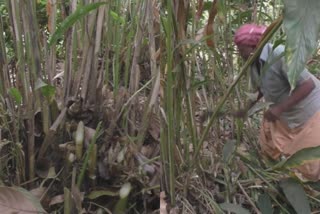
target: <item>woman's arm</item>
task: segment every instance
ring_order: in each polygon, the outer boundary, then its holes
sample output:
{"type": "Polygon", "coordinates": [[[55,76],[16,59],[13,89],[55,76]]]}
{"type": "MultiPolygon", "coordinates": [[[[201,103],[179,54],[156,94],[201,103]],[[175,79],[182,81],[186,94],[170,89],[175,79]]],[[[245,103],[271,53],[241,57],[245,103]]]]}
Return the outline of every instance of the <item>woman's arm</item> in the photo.
{"type": "Polygon", "coordinates": [[[265,118],[270,121],[274,121],[279,119],[282,112],[285,112],[289,110],[298,103],[310,94],[315,87],[315,85],[312,79],[313,78],[309,78],[301,83],[301,84],[294,89],[289,97],[280,103],[275,105],[268,109],[265,113],[265,118]]]}

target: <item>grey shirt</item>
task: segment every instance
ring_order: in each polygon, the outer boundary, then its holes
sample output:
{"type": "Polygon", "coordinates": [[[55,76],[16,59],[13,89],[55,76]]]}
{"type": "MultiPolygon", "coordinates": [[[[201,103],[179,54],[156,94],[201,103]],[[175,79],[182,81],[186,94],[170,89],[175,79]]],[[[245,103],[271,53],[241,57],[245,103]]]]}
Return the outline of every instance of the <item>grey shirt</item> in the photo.
{"type": "MultiPolygon", "coordinates": [[[[273,50],[272,44],[268,43],[264,47],[261,53],[259,63],[253,64],[251,67],[251,78],[253,86],[260,89],[266,101],[267,102],[271,102],[275,104],[280,103],[289,96],[290,90],[290,85],[288,81],[287,70],[287,66],[285,62],[284,52],[285,48],[283,45],[279,45],[273,50]]],[[[320,110],[320,81],[305,68],[297,80],[297,87],[305,80],[312,78],[315,84],[315,87],[309,95],[289,110],[281,114],[281,119],[287,123],[290,128],[294,128],[304,124],[309,119],[318,111],[320,110]]]]}

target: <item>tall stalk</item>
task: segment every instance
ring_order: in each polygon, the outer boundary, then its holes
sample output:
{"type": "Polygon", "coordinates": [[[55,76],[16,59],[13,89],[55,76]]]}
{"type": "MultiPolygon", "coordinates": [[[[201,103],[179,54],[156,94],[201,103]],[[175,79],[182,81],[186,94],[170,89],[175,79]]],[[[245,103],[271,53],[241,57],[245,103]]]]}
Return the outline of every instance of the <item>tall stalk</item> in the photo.
{"type": "Polygon", "coordinates": [[[5,91],[6,88],[8,88],[9,79],[8,75],[7,64],[8,64],[7,59],[5,48],[5,43],[4,36],[3,25],[2,16],[0,16],[0,53],[1,51],[0,58],[0,69],[1,67],[3,71],[2,72],[0,75],[0,95],[3,95],[5,91]]]}
{"type": "Polygon", "coordinates": [[[44,103],[39,90],[38,91],[36,83],[44,78],[43,77],[41,62],[41,57],[39,40],[39,36],[38,34],[39,30],[37,24],[38,22],[36,18],[35,2],[23,1],[22,5],[22,15],[24,27],[25,43],[25,48],[27,57],[28,65],[29,76],[31,85],[31,97],[29,93],[30,100],[27,104],[28,120],[27,122],[29,131],[28,134],[28,147],[29,169],[29,178],[33,179],[35,175],[35,147],[35,135],[34,131],[35,127],[35,117],[34,117],[37,107],[40,107],[43,119],[43,129],[47,132],[49,128],[49,116],[48,111],[47,104],[44,103]]]}
{"type": "MultiPolygon", "coordinates": [[[[134,95],[134,92],[138,90],[139,86],[139,82],[141,73],[139,64],[138,63],[141,52],[143,36],[144,29],[145,23],[145,18],[146,14],[147,4],[146,2],[142,2],[140,1],[137,6],[138,10],[139,11],[143,12],[138,15],[138,20],[136,28],[136,32],[134,40],[134,49],[131,66],[130,73],[129,93],[134,95]]],[[[130,120],[132,121],[136,121],[136,110],[135,112],[134,110],[130,112],[130,120]]],[[[131,125],[129,131],[130,135],[134,133],[134,125],[131,125]]],[[[138,103],[136,98],[134,98],[132,102],[132,106],[137,106],[138,103]]]]}

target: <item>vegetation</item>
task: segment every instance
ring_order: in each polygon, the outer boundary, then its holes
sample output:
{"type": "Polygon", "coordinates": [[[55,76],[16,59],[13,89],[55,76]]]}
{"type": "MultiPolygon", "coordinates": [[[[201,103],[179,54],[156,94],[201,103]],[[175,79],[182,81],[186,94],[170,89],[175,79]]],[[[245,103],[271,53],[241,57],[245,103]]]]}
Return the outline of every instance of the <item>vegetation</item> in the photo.
{"type": "Polygon", "coordinates": [[[134,1],[72,0],[67,1],[47,0],[0,0],[0,183],[0,213],[9,213],[13,211],[28,211],[42,213],[188,213],[320,213],[320,183],[303,180],[289,169],[295,166],[320,157],[319,148],[307,149],[279,162],[271,161],[259,152],[258,135],[262,111],[268,104],[260,103],[248,113],[247,119],[237,119],[232,116],[233,112],[246,104],[246,100],[254,97],[250,90],[248,68],[266,42],[287,45],[286,54],[290,69],[289,77],[293,89],[300,66],[306,65],[316,75],[319,67],[319,56],[316,51],[320,25],[319,0],[269,0],[265,1],[249,0],[213,0],[134,1]],[[241,60],[233,43],[233,33],[240,25],[249,22],[253,22],[269,26],[266,34],[254,55],[246,63],[241,60]]]}
{"type": "Polygon", "coordinates": [[[159,102],[157,98],[160,74],[158,59],[160,39],[160,30],[159,3],[155,1],[105,1],[75,0],[65,1],[47,0],[31,1],[27,0],[15,1],[1,1],[0,37],[1,47],[0,63],[1,67],[0,89],[1,123],[0,135],[1,149],[1,181],[8,189],[3,190],[21,203],[12,202],[4,197],[1,206],[32,211],[40,204],[28,204],[28,200],[22,201],[20,188],[9,189],[8,186],[18,186],[36,193],[44,209],[35,209],[39,211],[45,210],[50,213],[151,213],[159,207],[159,179],[160,175],[159,154],[159,102]]]}
{"type": "Polygon", "coordinates": [[[265,42],[287,45],[287,57],[295,63],[291,65],[294,69],[289,74],[293,88],[299,63],[303,67],[313,52],[312,64],[308,65],[311,70],[319,65],[318,56],[315,52],[317,36],[311,38],[302,29],[308,26],[318,33],[317,26],[306,21],[309,17],[305,12],[303,16],[296,16],[292,19],[293,14],[300,14],[308,9],[317,8],[317,2],[308,1],[308,6],[297,7],[303,2],[291,1],[233,1],[163,1],[162,25],[166,40],[166,54],[161,58],[163,75],[165,116],[161,115],[161,159],[164,167],[161,185],[167,194],[161,196],[160,207],[171,206],[171,212],[184,213],[254,213],[310,213],[319,211],[319,191],[318,184],[299,179],[289,168],[300,164],[307,159],[312,160],[319,157],[318,148],[305,151],[279,163],[273,162],[260,153],[258,139],[262,111],[267,105],[261,102],[249,112],[248,118],[244,120],[236,119],[232,116],[233,112],[246,104],[246,100],[252,99],[255,95],[251,93],[247,74],[248,66],[259,53],[265,42]],[[237,51],[233,43],[233,33],[240,25],[249,22],[253,22],[270,26],[258,49],[246,63],[237,57],[237,51]],[[314,47],[307,51],[301,51],[308,47],[314,47]]]}

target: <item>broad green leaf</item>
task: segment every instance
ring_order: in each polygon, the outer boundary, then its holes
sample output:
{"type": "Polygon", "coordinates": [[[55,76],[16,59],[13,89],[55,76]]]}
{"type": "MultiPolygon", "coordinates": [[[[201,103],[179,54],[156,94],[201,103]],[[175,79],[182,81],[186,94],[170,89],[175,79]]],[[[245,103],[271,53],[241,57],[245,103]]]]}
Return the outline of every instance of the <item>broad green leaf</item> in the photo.
{"type": "Polygon", "coordinates": [[[308,161],[317,160],[315,159],[320,159],[320,146],[316,146],[318,147],[313,147],[307,148],[300,150],[287,159],[283,165],[281,166],[285,168],[290,168],[298,166],[303,164],[308,161]]]}
{"type": "Polygon", "coordinates": [[[245,209],[239,205],[234,204],[230,203],[223,203],[218,205],[225,211],[232,212],[236,214],[250,214],[250,212],[246,209],[245,209]]]}
{"type": "Polygon", "coordinates": [[[43,81],[39,78],[38,78],[35,84],[35,90],[36,90],[40,89],[42,94],[44,94],[42,95],[49,99],[54,96],[55,92],[55,87],[51,85],[49,85],[43,81]]]}
{"type": "Polygon", "coordinates": [[[104,4],[106,4],[106,2],[96,2],[98,3],[93,3],[83,6],[77,8],[76,11],[67,17],[56,30],[52,36],[49,41],[49,46],[50,46],[54,43],[75,23],[85,16],[90,12],[93,10],[97,9],[99,7],[104,4]]]}
{"type": "Polygon", "coordinates": [[[224,146],[222,152],[223,157],[223,161],[226,163],[228,163],[231,158],[233,153],[235,150],[235,142],[237,141],[233,140],[229,140],[224,146]]]}
{"type": "Polygon", "coordinates": [[[17,88],[10,88],[9,90],[9,94],[13,97],[17,104],[20,105],[22,102],[22,96],[20,92],[17,88]]]}
{"type": "Polygon", "coordinates": [[[295,180],[291,178],[290,178],[280,182],[280,186],[285,194],[286,197],[291,204],[292,206],[298,214],[307,214],[311,213],[311,211],[309,203],[305,192],[302,186],[295,180]]]}
{"type": "Polygon", "coordinates": [[[100,198],[98,197],[105,196],[109,196],[113,197],[115,196],[119,196],[119,191],[105,190],[96,190],[98,191],[94,191],[90,192],[88,196],[86,197],[92,200],[93,199],[100,198]]]}
{"type": "Polygon", "coordinates": [[[259,196],[257,204],[262,214],[271,214],[273,213],[273,209],[270,197],[267,193],[264,193],[259,196]]]}
{"type": "Polygon", "coordinates": [[[306,62],[313,52],[317,46],[317,40],[319,35],[320,25],[320,0],[284,0],[284,18],[283,22],[285,31],[287,36],[286,47],[286,59],[288,66],[288,76],[292,91],[296,85],[296,81],[300,74],[303,70],[306,62]]]}

